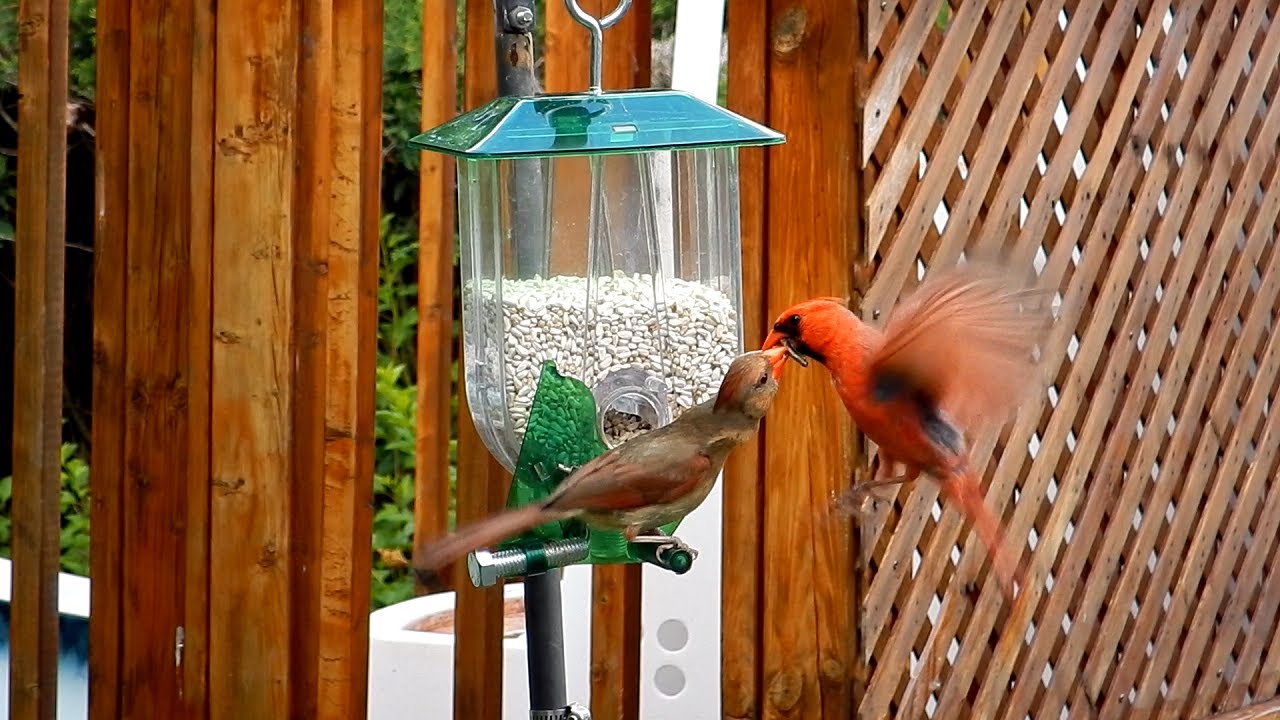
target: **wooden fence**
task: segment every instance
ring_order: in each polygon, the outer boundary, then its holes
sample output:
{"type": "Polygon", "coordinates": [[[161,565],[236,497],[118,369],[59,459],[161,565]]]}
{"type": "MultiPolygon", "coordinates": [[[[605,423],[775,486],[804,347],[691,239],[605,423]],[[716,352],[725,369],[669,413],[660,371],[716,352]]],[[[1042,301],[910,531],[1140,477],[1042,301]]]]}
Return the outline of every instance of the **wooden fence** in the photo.
{"type": "MultiPolygon", "coordinates": [[[[993,506],[1001,509],[1029,572],[1026,590],[1009,606],[988,577],[985,553],[954,511],[941,511],[935,486],[924,482],[887,495],[872,516],[854,525],[831,514],[830,496],[873,468],[874,450],[854,435],[821,370],[793,371],[758,443],[733,457],[725,481],[722,714],[725,718],[968,717],[1199,717],[1273,698],[1280,680],[1277,634],[1279,489],[1270,488],[1280,446],[1272,416],[1280,359],[1275,350],[1277,238],[1280,28],[1275,0],[1206,3],[1147,0],[858,2],[730,0],[730,106],[788,133],[786,146],[742,152],[742,215],[747,343],[756,344],[769,318],[797,298],[846,293],[863,316],[880,316],[933,264],[952,264],[963,251],[1001,247],[1024,270],[1058,291],[1063,308],[1045,350],[1044,393],[996,437],[976,438],[993,506]]],[[[636,615],[601,602],[595,611],[617,635],[597,639],[593,671],[634,683],[629,674],[608,675],[600,644],[634,653],[636,615]]],[[[634,705],[596,704],[596,718],[635,718],[634,705]]],[[[548,18],[548,78],[555,63],[556,6],[548,18]]],[[[459,675],[460,697],[476,678],[459,675]]]]}
{"type": "MultiPolygon", "coordinates": [[[[902,489],[858,525],[831,513],[831,495],[870,473],[874,455],[852,430],[821,369],[793,370],[759,441],[736,454],[726,475],[722,715],[727,718],[1038,717],[1248,717],[1274,710],[1280,678],[1280,495],[1275,414],[1279,204],[1280,0],[964,0],[729,0],[730,105],[787,133],[786,146],[744,151],[741,162],[747,342],[754,346],[771,315],[802,296],[847,293],[863,316],[881,315],[926,269],[995,243],[1061,295],[1063,309],[1045,349],[1045,394],[996,437],[977,438],[993,503],[1022,545],[1029,581],[1014,604],[1002,600],[977,541],[927,482],[902,489]]],[[[206,4],[105,0],[98,5],[98,208],[94,364],[92,717],[359,717],[364,706],[368,566],[381,2],[361,0],[276,5],[237,0],[206,4]]],[[[14,518],[13,717],[53,718],[58,381],[67,0],[22,1],[14,518]]],[[[630,567],[598,573],[591,667],[596,718],[637,718],[638,573],[630,567]]],[[[423,378],[442,378],[451,318],[451,167],[438,157],[423,164],[423,378]]],[[[454,717],[497,719],[501,592],[462,582],[454,717]]],[[[453,115],[453,0],[425,1],[424,124],[453,115]]],[[[501,504],[507,480],[479,444],[461,409],[458,516],[466,520],[501,504]]],[[[626,24],[606,32],[609,87],[646,83],[648,3],[637,2],[626,24]]],[[[492,3],[468,0],[465,105],[475,107],[493,94],[492,3]]],[[[423,395],[419,497],[442,499],[448,451],[446,393],[423,395]]],[[[580,56],[560,48],[581,38],[557,2],[547,2],[547,88],[581,87],[580,56]]],[[[420,532],[444,530],[439,504],[419,503],[420,532]]],[[[612,1],[583,3],[601,15],[612,1]]]]}
{"type": "Polygon", "coordinates": [[[381,2],[360,0],[308,3],[230,2],[159,4],[145,0],[102,0],[98,6],[98,211],[94,402],[91,693],[93,718],[353,717],[364,713],[369,584],[380,140],[381,2]]]}
{"type": "Polygon", "coordinates": [[[1025,550],[1029,573],[1025,592],[1010,608],[982,573],[983,553],[954,513],[935,513],[935,490],[923,484],[900,493],[893,507],[860,528],[864,585],[858,631],[867,685],[858,700],[861,716],[1008,717],[1195,717],[1273,697],[1280,679],[1276,542],[1280,489],[1273,485],[1280,442],[1273,407],[1280,361],[1275,349],[1277,236],[1280,39],[1276,2],[1058,1],[1034,3],[879,4],[867,14],[859,118],[863,168],[865,256],[877,269],[863,302],[864,314],[885,310],[919,267],[952,262],[962,250],[997,243],[1063,297],[1063,311],[1046,346],[1043,400],[1025,408],[999,438],[986,438],[988,494],[1025,550]]]}

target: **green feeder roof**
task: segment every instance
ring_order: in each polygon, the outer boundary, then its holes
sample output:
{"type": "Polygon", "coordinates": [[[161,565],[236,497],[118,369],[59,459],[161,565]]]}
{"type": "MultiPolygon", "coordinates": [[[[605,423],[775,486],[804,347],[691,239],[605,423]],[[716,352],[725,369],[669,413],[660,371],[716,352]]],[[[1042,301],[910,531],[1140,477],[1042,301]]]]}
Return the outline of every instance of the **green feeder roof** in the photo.
{"type": "Polygon", "coordinates": [[[483,159],[631,153],[724,146],[765,145],[785,142],[783,135],[721,107],[703,101],[683,91],[642,89],[616,92],[498,98],[484,106],[461,115],[408,141],[411,146],[471,159],[483,159]]]}

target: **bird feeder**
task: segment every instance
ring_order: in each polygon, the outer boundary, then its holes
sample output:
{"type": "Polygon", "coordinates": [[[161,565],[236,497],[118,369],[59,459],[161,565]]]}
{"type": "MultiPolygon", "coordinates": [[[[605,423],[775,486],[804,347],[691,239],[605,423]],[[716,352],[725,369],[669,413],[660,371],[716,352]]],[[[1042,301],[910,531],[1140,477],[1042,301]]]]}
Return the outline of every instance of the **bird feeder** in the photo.
{"type": "MultiPolygon", "coordinates": [[[[412,146],[455,156],[457,172],[463,360],[467,399],[474,424],[489,451],[514,475],[509,505],[521,505],[546,495],[573,467],[641,432],[664,425],[714,395],[732,359],[743,350],[737,148],[783,142],[783,135],[682,91],[647,88],[606,93],[601,88],[601,32],[620,18],[628,3],[598,21],[567,0],[571,14],[591,31],[591,85],[587,92],[499,98],[411,139],[412,146]]],[[[543,544],[534,555],[506,553],[512,567],[472,566],[473,581],[480,585],[496,576],[534,571],[532,564],[654,561],[645,548],[630,547],[618,533],[602,533],[571,523],[552,523],[505,545],[514,549],[543,544]]],[[[678,571],[687,561],[657,563],[678,571]]]]}

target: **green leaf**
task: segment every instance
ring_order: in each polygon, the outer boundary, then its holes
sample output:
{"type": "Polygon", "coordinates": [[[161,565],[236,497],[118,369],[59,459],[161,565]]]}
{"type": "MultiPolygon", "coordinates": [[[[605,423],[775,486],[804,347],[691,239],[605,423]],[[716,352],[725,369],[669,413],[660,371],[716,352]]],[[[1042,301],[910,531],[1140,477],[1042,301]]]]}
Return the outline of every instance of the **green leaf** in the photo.
{"type": "Polygon", "coordinates": [[[952,16],[952,11],[949,2],[944,1],[941,5],[936,20],[936,25],[940,32],[946,33],[951,22],[952,16]]]}

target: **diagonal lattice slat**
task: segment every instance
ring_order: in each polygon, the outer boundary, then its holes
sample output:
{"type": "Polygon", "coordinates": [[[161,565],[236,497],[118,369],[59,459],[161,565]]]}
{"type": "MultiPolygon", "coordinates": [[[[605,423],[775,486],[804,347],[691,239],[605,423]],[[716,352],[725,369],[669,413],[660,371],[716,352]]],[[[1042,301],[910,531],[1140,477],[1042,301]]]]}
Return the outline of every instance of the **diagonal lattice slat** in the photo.
{"type": "Polygon", "coordinates": [[[859,717],[1200,717],[1273,697],[1280,681],[1280,491],[1271,481],[1280,468],[1280,438],[1273,411],[1280,371],[1276,331],[1280,286],[1280,111],[1275,102],[1280,83],[1280,0],[1039,0],[922,0],[869,4],[861,136],[865,195],[864,258],[876,271],[861,296],[863,315],[883,313],[934,265],[950,265],[965,252],[1000,247],[1018,268],[1059,292],[1060,312],[1044,348],[1044,396],[995,437],[974,438],[976,464],[986,461],[989,506],[1001,513],[1026,562],[1026,586],[1012,607],[999,595],[981,545],[954,511],[940,507],[936,486],[924,481],[888,494],[859,526],[866,577],[858,627],[867,686],[858,701],[859,717]]]}

